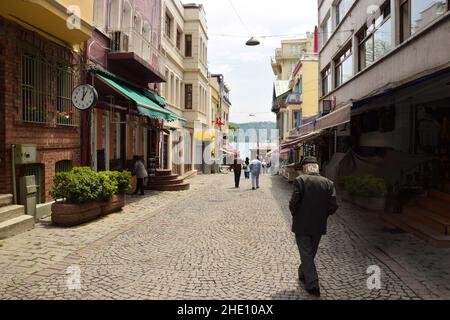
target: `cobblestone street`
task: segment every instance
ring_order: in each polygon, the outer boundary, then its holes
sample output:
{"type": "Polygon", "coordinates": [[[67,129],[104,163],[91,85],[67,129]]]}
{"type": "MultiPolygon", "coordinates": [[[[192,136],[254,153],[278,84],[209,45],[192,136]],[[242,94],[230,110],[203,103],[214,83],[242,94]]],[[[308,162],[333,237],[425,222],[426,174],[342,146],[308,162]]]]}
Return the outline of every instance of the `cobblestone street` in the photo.
{"type": "MultiPolygon", "coordinates": [[[[292,186],[280,177],[263,176],[261,190],[252,191],[248,181],[243,181],[240,189],[233,188],[233,175],[198,176],[192,180],[191,190],[177,193],[148,193],[145,198],[131,198],[124,211],[76,228],[64,229],[53,227],[48,220],[38,224],[34,230],[2,241],[0,245],[0,299],[249,299],[312,299],[297,281],[299,257],[294,238],[290,230],[291,219],[288,206],[292,186]],[[81,290],[68,290],[66,269],[70,266],[79,266],[81,271],[81,290]]],[[[349,221],[349,205],[344,204],[339,212],[330,221],[328,235],[323,238],[318,254],[317,263],[322,289],[322,299],[417,299],[442,298],[450,291],[445,285],[426,285],[423,278],[417,279],[411,269],[424,271],[420,268],[400,265],[383,251],[359,235],[358,231],[365,228],[354,228],[349,221]],[[367,268],[377,264],[381,269],[382,290],[368,290],[366,283],[368,277],[367,268]]],[[[440,249],[438,253],[448,262],[449,251],[440,249]]],[[[425,280],[440,282],[439,278],[430,277],[425,280]]],[[[412,263],[410,259],[404,259],[403,263],[412,263]]],[[[445,262],[437,267],[445,268],[445,262]]]]}

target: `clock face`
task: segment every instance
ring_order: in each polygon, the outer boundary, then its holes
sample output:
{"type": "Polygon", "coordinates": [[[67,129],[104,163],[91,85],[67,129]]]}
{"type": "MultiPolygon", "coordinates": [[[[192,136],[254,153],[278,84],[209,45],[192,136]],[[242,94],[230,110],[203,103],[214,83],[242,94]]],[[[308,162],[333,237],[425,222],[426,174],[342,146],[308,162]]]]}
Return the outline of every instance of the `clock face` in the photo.
{"type": "Polygon", "coordinates": [[[72,97],[72,102],[75,107],[80,110],[87,110],[95,106],[98,97],[96,89],[94,87],[90,85],[85,84],[77,87],[73,90],[72,97]]]}

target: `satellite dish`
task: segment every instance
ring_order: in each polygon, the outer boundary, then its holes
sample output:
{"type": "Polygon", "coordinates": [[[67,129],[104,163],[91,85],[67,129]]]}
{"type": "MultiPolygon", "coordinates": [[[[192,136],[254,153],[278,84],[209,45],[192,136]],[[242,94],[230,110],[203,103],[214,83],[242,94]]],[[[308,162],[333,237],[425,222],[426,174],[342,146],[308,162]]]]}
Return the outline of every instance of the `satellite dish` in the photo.
{"type": "Polygon", "coordinates": [[[251,37],[246,43],[247,46],[256,46],[260,45],[260,41],[257,38],[251,37]]]}

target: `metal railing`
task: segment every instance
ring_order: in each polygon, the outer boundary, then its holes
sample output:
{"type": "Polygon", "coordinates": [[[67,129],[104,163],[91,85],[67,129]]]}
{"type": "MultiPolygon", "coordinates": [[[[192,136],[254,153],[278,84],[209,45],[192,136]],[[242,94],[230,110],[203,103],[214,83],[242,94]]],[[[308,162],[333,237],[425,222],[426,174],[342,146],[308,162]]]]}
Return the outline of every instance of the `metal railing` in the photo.
{"type": "Polygon", "coordinates": [[[111,45],[111,52],[133,52],[149,64],[153,69],[157,71],[161,74],[164,74],[164,65],[161,54],[157,48],[147,39],[140,33],[133,29],[122,29],[120,30],[116,30],[110,31],[111,45]]]}
{"type": "Polygon", "coordinates": [[[24,122],[54,125],[79,126],[79,111],[74,108],[71,101],[71,95],[73,88],[79,83],[79,78],[76,73],[69,67],[58,64],[51,63],[39,56],[23,54],[21,68],[22,69],[21,76],[22,119],[24,122]]]}

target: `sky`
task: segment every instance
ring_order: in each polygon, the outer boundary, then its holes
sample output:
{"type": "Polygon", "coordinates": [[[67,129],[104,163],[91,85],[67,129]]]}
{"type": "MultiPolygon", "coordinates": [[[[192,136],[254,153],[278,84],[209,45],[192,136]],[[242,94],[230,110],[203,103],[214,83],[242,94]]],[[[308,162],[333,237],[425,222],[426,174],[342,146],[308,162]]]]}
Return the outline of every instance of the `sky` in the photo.
{"type": "Polygon", "coordinates": [[[265,0],[183,0],[183,4],[195,2],[203,5],[205,9],[209,36],[208,50],[209,72],[214,73],[224,74],[225,80],[231,87],[230,95],[232,106],[230,113],[230,121],[238,123],[262,121],[275,121],[275,116],[271,111],[274,75],[270,63],[270,57],[274,56],[276,48],[280,47],[281,41],[290,37],[275,37],[261,38],[261,45],[254,47],[245,46],[245,42],[252,36],[263,36],[304,34],[308,31],[313,32],[317,21],[317,0],[279,0],[275,1],[265,0]],[[222,36],[223,34],[236,36],[222,36]],[[253,118],[250,114],[254,114],[253,118]]]}

